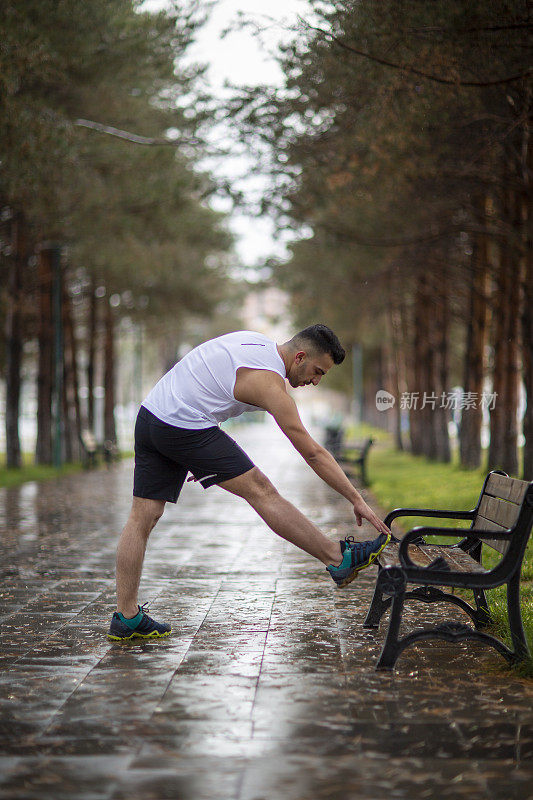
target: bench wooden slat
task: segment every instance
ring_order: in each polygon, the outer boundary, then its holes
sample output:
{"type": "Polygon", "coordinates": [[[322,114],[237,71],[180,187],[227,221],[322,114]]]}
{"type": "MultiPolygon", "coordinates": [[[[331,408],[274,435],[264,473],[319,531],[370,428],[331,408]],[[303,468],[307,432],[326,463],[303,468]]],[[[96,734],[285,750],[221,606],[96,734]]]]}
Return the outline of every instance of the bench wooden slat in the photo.
{"type": "MultiPolygon", "coordinates": [[[[453,571],[464,572],[486,573],[485,569],[467,553],[461,550],[457,549],[452,550],[438,545],[410,545],[408,549],[409,556],[416,565],[422,567],[426,567],[438,557],[443,557],[453,571]]],[[[387,547],[380,555],[378,560],[381,566],[395,566],[399,564],[399,545],[396,543],[390,543],[387,547]]]]}
{"type": "MultiPolygon", "coordinates": [[[[483,530],[505,531],[507,527],[501,525],[478,514],[472,530],[478,529],[483,530]]],[[[504,540],[483,539],[483,543],[493,548],[502,554],[506,554],[509,544],[509,543],[504,540]]]]}
{"type": "Polygon", "coordinates": [[[491,474],[487,482],[485,493],[496,497],[504,499],[517,504],[521,504],[530,482],[495,474],[491,474]]]}
{"type": "Polygon", "coordinates": [[[507,530],[507,527],[499,524],[482,516],[483,515],[478,514],[472,529],[474,532],[476,529],[481,530],[498,531],[502,532],[507,530]]]}
{"type": "MultiPolygon", "coordinates": [[[[458,548],[451,549],[446,547],[432,546],[435,553],[438,547],[439,552],[432,556],[432,561],[438,555],[444,558],[453,571],[483,573],[487,570],[466,552],[458,548]]],[[[425,545],[420,548],[425,550],[429,547],[425,545]]]]}
{"type": "Polygon", "coordinates": [[[521,507],[514,503],[493,496],[483,495],[480,504],[474,527],[480,527],[477,523],[477,517],[480,516],[497,524],[506,528],[512,528],[515,524],[521,507]]]}
{"type": "MultiPolygon", "coordinates": [[[[399,564],[399,546],[396,542],[391,542],[380,555],[378,559],[380,564],[383,566],[391,566],[399,564]]],[[[418,547],[413,545],[408,548],[410,558],[419,566],[426,567],[433,559],[421,551],[418,547]]]]}

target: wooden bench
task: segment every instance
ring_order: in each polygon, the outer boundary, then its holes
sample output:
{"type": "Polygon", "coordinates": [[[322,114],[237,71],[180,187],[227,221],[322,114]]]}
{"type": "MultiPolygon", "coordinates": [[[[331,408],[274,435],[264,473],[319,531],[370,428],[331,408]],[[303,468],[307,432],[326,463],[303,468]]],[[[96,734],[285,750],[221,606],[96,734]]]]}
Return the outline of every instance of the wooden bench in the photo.
{"type": "Polygon", "coordinates": [[[493,471],[486,477],[476,507],[469,511],[448,511],[429,509],[396,509],[387,515],[385,522],[389,527],[396,517],[415,516],[469,520],[472,526],[462,529],[423,527],[412,528],[400,541],[395,537],[378,559],[379,570],[372,602],[364,624],[365,628],[377,628],[385,611],[392,605],[387,635],[376,669],[392,670],[398,658],[407,647],[423,640],[436,639],[454,642],[466,639],[472,639],[493,647],[512,664],[530,657],[522,622],[520,604],[520,582],[521,566],[533,523],[533,483],[511,478],[501,471],[493,471]],[[418,629],[400,638],[399,633],[404,603],[412,599],[428,603],[452,603],[467,613],[475,627],[454,621],[445,621],[428,628],[418,629]],[[499,639],[482,630],[493,623],[485,591],[503,585],[507,587],[507,613],[513,648],[508,647],[499,639]],[[485,569],[481,562],[482,545],[493,548],[501,556],[493,569],[485,569]],[[473,592],[473,606],[462,598],[440,587],[469,589],[473,592]],[[425,539],[435,536],[461,538],[459,542],[446,545],[428,544],[425,539]]]}

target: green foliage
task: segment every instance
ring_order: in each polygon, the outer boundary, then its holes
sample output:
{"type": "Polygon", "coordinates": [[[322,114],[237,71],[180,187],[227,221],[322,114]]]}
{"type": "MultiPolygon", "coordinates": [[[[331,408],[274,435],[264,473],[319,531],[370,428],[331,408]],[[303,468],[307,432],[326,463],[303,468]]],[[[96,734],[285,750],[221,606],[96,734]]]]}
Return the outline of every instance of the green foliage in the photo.
{"type": "Polygon", "coordinates": [[[225,254],[232,244],[222,216],[209,209],[204,201],[213,190],[211,179],[195,169],[196,155],[186,146],[200,121],[206,120],[206,104],[195,88],[203,68],[183,65],[183,57],[205,15],[196,0],[173,4],[165,11],[150,13],[131,0],[73,2],[69,0],[26,0],[5,4],[1,13],[4,38],[0,53],[0,201],[23,212],[35,243],[50,238],[68,245],[69,261],[112,293],[128,294],[119,310],[160,321],[164,315],[209,314],[219,300],[226,297],[225,254]],[[75,124],[80,118],[161,141],[160,145],[144,146],[75,124]],[[169,129],[183,147],[164,144],[169,129]]]}
{"type": "MultiPolygon", "coordinates": [[[[291,293],[298,325],[321,319],[332,324],[347,344],[357,339],[371,344],[377,328],[383,339],[385,319],[392,295],[409,300],[421,271],[438,270],[444,261],[451,271],[454,301],[461,316],[466,242],[458,234],[474,229],[498,230],[495,221],[480,218],[474,207],[478,193],[497,188],[503,171],[502,153],[513,137],[520,137],[520,115],[527,114],[532,79],[526,77],[530,50],[528,14],[526,0],[510,3],[457,0],[399,3],[395,0],[347,0],[333,4],[312,3],[316,22],[302,21],[296,41],[285,48],[281,62],[286,82],[282,91],[242,90],[232,109],[245,140],[264,143],[271,154],[272,192],[264,205],[279,215],[280,225],[292,227],[299,240],[292,246],[290,260],[274,269],[274,279],[291,293]]],[[[514,139],[515,154],[520,150],[520,141],[514,139]]]]}

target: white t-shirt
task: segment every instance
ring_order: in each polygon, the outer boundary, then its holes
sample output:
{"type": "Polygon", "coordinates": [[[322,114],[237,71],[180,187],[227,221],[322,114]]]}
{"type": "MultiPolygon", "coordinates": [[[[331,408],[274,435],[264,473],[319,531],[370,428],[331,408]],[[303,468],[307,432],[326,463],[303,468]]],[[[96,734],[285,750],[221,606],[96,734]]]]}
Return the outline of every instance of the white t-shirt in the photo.
{"type": "Polygon", "coordinates": [[[272,371],[286,378],[285,366],[274,341],[259,333],[248,331],[239,331],[210,340],[193,349],[163,376],[141,404],[162,421],[181,428],[196,429],[211,427],[245,412],[257,410],[257,407],[236,401],[233,393],[238,368],[245,367],[272,371]]]}

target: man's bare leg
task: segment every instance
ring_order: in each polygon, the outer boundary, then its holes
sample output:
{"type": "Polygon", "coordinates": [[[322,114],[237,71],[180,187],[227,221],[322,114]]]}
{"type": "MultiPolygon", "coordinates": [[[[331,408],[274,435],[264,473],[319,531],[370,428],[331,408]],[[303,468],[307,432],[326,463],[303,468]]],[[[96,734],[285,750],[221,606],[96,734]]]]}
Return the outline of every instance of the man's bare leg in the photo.
{"type": "Polygon", "coordinates": [[[132,618],[138,613],[137,596],[147,542],[150,533],[163,513],[165,505],[165,501],[154,500],[134,497],[130,514],[119,541],[116,560],[117,611],[121,612],[126,618],[132,618]]]}
{"type": "Polygon", "coordinates": [[[219,484],[224,489],[245,499],[276,534],[318,559],[326,566],[332,565],[337,566],[342,562],[342,556],[339,543],[331,540],[327,537],[291,503],[281,496],[271,482],[258,468],[255,467],[242,475],[219,484]]]}

